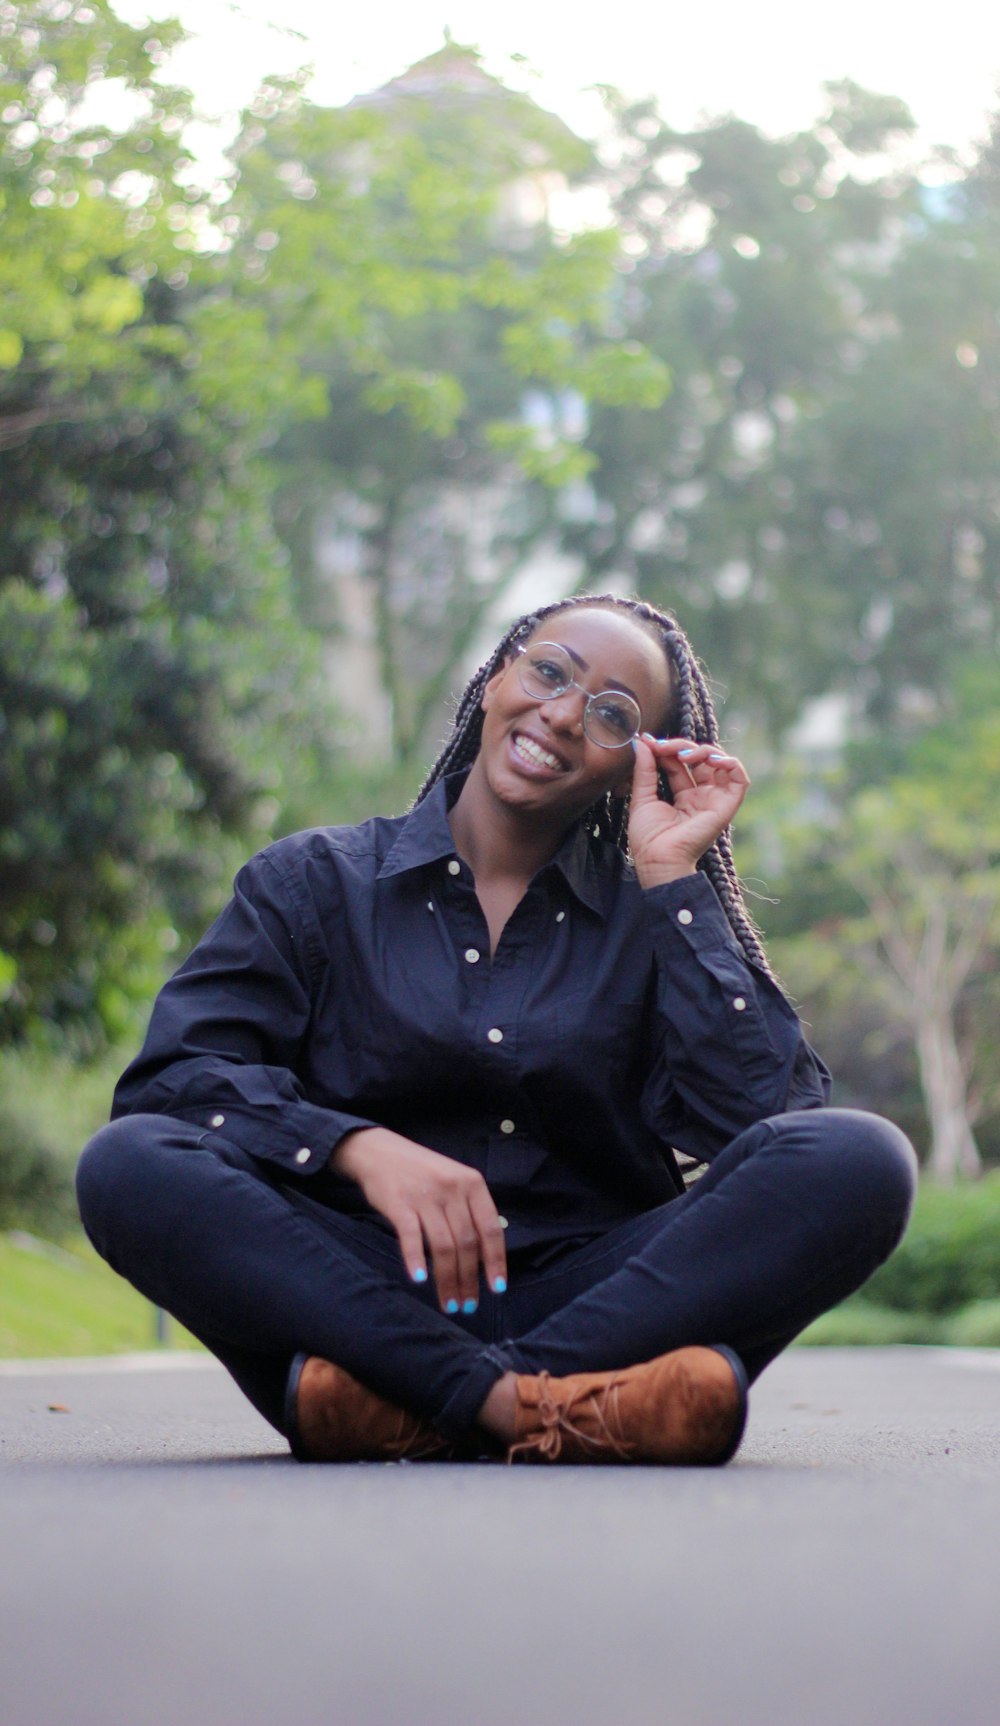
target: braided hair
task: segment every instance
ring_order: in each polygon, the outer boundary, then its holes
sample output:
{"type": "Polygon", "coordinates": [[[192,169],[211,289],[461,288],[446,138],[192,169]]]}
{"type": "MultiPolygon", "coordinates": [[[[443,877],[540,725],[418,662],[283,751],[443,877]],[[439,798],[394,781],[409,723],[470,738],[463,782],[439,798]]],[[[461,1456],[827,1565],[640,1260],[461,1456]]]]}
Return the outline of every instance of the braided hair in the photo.
{"type": "MultiPolygon", "coordinates": [[[[644,601],[612,595],[583,594],[556,601],[514,621],[490,657],[473,676],[457,704],[452,731],[415,799],[418,804],[442,776],[469,768],[479,752],[484,716],[480,701],[486,684],[510,659],[518,645],[532,634],[541,623],[562,613],[582,607],[623,612],[644,627],[659,643],[670,667],[673,703],[670,719],[671,734],[699,743],[718,744],[719,728],[707,679],[684,632],[670,613],[660,611],[644,601]]],[[[733,858],[731,831],[727,826],[699,861],[698,867],[712,883],[739,944],[747,957],[771,976],[760,936],[747,908],[733,858]]],[[[627,857],[630,798],[605,793],[581,817],[596,837],[611,841],[627,857]]],[[[660,771],[660,797],[672,801],[666,776],[660,771]]]]}

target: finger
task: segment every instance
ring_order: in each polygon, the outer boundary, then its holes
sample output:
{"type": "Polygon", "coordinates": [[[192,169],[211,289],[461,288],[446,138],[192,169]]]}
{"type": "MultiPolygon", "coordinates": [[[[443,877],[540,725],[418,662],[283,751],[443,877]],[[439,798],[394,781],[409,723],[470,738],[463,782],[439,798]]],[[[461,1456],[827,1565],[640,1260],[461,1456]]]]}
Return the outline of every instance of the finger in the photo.
{"type": "Polygon", "coordinates": [[[666,773],[673,789],[682,788],[685,781],[679,779],[680,770],[686,775],[686,781],[693,785],[709,785],[724,777],[749,786],[749,777],[738,758],[730,754],[719,744],[706,743],[698,744],[684,738],[652,739],[652,745],[659,765],[666,773]]]}
{"type": "Polygon", "coordinates": [[[647,736],[646,740],[658,768],[663,770],[673,793],[697,782],[693,769],[706,755],[708,746],[697,744],[683,737],[656,739],[647,736]]]}
{"type": "Polygon", "coordinates": [[[749,776],[741,761],[736,757],[720,751],[717,749],[708,755],[705,765],[711,769],[715,775],[727,777],[731,780],[749,786],[749,776]]]}
{"type": "Polygon", "coordinates": [[[421,1223],[429,1248],[440,1309],[453,1316],[461,1310],[461,1300],[457,1253],[454,1236],[443,1211],[438,1208],[421,1215],[421,1223]]]}
{"type": "Polygon", "coordinates": [[[404,1263],[412,1281],[418,1284],[427,1283],[428,1275],[423,1235],[418,1215],[412,1210],[388,1217],[397,1234],[404,1263]]]}
{"type": "Polygon", "coordinates": [[[479,1301],[479,1275],[480,1247],[478,1231],[464,1192],[451,1203],[444,1214],[451,1231],[455,1246],[457,1264],[458,1294],[461,1310],[468,1315],[477,1309],[479,1301]]]}
{"type": "Polygon", "coordinates": [[[485,1183],[470,1195],[469,1207],[476,1227],[480,1245],[480,1255],[487,1284],[494,1294],[505,1293],[507,1285],[506,1241],[503,1228],[493,1199],[485,1183]]]}

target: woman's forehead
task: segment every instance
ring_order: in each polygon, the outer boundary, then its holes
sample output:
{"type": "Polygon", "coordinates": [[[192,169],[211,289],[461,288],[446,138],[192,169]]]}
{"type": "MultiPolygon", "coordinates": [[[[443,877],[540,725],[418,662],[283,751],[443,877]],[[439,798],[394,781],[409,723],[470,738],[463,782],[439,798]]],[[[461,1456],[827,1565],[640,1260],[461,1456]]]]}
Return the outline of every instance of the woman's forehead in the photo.
{"type": "Polygon", "coordinates": [[[642,677],[651,694],[667,693],[670,683],[669,670],[663,649],[649,630],[627,613],[580,606],[548,616],[531,633],[528,642],[552,641],[568,647],[596,673],[631,682],[629,675],[642,677]]]}

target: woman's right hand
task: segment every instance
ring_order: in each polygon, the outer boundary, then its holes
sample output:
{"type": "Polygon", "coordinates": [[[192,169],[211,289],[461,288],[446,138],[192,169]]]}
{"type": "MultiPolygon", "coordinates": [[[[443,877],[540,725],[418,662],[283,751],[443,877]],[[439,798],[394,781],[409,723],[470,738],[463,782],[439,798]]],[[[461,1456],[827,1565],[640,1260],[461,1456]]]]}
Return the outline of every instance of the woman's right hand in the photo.
{"type": "Polygon", "coordinates": [[[427,1281],[427,1243],[439,1302],[444,1312],[473,1311],[479,1299],[479,1268],[481,1264],[489,1287],[498,1294],[506,1289],[507,1266],[504,1234],[497,1209],[481,1173],[386,1128],[368,1127],[346,1134],[331,1155],[330,1168],[358,1183],[368,1203],[391,1223],[398,1237],[406,1267],[415,1283],[427,1281]]]}

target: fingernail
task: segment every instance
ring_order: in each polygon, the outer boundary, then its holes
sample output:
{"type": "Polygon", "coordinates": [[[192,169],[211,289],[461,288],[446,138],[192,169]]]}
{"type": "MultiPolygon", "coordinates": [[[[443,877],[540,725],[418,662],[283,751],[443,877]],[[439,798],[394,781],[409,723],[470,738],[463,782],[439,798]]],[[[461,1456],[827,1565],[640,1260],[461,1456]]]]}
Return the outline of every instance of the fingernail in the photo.
{"type": "Polygon", "coordinates": [[[711,753],[708,758],[710,762],[717,762],[726,758],[723,755],[718,753],[711,753]]]}
{"type": "Polygon", "coordinates": [[[411,1277],[414,1282],[420,1284],[425,1283],[428,1278],[428,1274],[425,1268],[421,1267],[415,1267],[411,1272],[411,1277]]]}
{"type": "Polygon", "coordinates": [[[456,1314],[459,1310],[459,1305],[456,1299],[449,1299],[446,1304],[445,1310],[449,1315],[456,1314]]]}
{"type": "Polygon", "coordinates": [[[679,758],[684,758],[691,755],[695,752],[693,748],[689,748],[678,751],[679,758]]]}
{"type": "Polygon", "coordinates": [[[478,1301],[473,1299],[466,1299],[463,1303],[462,1311],[466,1314],[473,1314],[477,1309],[478,1301]]]}
{"type": "Polygon", "coordinates": [[[656,743],[656,740],[651,733],[647,732],[640,733],[644,742],[651,744],[656,743]]]}
{"type": "Polygon", "coordinates": [[[630,740],[633,750],[636,754],[639,740],[638,736],[633,736],[630,740]]]}
{"type": "Polygon", "coordinates": [[[507,1281],[505,1277],[501,1276],[497,1276],[494,1280],[493,1285],[494,1292],[498,1294],[502,1294],[506,1292],[507,1288],[507,1281]]]}

